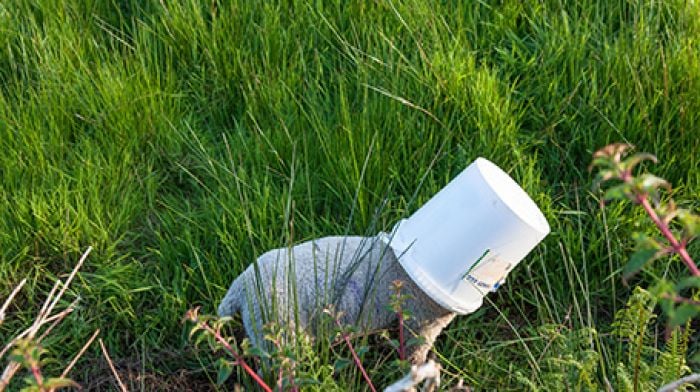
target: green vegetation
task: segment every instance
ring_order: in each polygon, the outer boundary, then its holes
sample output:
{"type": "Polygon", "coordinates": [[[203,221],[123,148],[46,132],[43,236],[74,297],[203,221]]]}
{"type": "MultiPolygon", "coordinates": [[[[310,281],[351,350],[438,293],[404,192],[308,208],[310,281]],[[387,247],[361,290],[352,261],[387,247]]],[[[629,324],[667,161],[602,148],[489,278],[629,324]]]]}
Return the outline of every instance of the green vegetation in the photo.
{"type": "MultiPolygon", "coordinates": [[[[71,270],[89,244],[95,248],[70,287],[67,303],[80,294],[80,305],[44,342],[48,370],[62,368],[99,326],[106,347],[131,388],[162,388],[185,380],[191,385],[216,382],[216,358],[188,343],[188,326],[180,322],[187,309],[201,304],[203,313],[212,313],[231,281],[263,250],[328,234],[376,233],[413,211],[477,156],[487,157],[511,173],[545,211],[553,232],[513,273],[506,285],[475,313],[453,322],[436,347],[447,385],[459,377],[480,390],[612,385],[622,391],[634,376],[629,349],[644,350],[648,364],[666,360],[664,370],[644,369],[643,382],[669,375],[670,363],[687,350],[689,358],[700,350],[698,335],[673,334],[663,351],[665,316],[646,315],[635,336],[613,324],[636,285],[648,286],[660,277],[686,276],[678,257],[658,260],[623,284],[622,270],[634,248],[631,232],[655,232],[643,212],[618,202],[603,209],[587,169],[594,151],[612,141],[628,141],[660,158],[653,171],[674,184],[674,197],[683,208],[697,211],[700,206],[700,6],[695,1],[562,2],[556,1],[448,2],[316,2],[194,1],[8,0],[0,4],[0,303],[23,278],[29,278],[0,328],[0,342],[6,342],[32,321],[57,277],[71,270]],[[642,346],[626,343],[643,334],[642,346]]],[[[90,348],[70,377],[85,385],[102,381],[109,372],[96,345],[90,348]]],[[[379,347],[366,365],[378,386],[395,377],[381,371],[395,351],[379,347]]],[[[333,354],[318,352],[317,363],[307,362],[309,376],[331,384],[333,354]]],[[[340,385],[363,386],[359,372],[345,370],[340,385]]],[[[650,303],[635,296],[629,306],[647,310],[650,303]]],[[[688,252],[700,256],[697,241],[688,252]]]]}

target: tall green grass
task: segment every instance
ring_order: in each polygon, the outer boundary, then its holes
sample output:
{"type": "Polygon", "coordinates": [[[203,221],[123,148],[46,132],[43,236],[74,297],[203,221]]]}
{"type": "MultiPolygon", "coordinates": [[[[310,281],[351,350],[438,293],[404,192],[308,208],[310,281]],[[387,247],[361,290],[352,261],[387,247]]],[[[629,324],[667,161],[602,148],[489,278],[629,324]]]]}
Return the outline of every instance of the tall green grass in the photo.
{"type": "MultiPolygon", "coordinates": [[[[180,316],[195,304],[212,313],[230,281],[264,250],[317,236],[386,228],[418,207],[477,156],[488,157],[512,174],[544,209],[554,231],[517,269],[507,285],[475,314],[457,319],[436,347],[448,373],[464,377],[480,389],[520,389],[517,370],[539,383],[541,355],[549,349],[537,327],[558,323],[572,330],[590,326],[604,332],[630,291],[618,278],[641,215],[619,205],[601,210],[586,170],[592,151],[614,140],[628,141],[659,156],[662,163],[653,170],[676,184],[676,198],[697,209],[700,180],[698,140],[700,113],[700,7],[692,1],[565,2],[553,1],[450,2],[390,1],[371,2],[78,1],[7,1],[0,4],[0,293],[6,293],[25,276],[32,282],[19,303],[22,309],[0,328],[2,342],[32,317],[56,274],[69,269],[87,244],[96,248],[72,289],[83,297],[80,308],[46,343],[60,360],[75,352],[96,327],[102,327],[112,357],[143,372],[167,374],[178,369],[199,369],[201,360],[189,347],[180,316]]],[[[602,334],[592,340],[605,368],[621,357],[617,341],[602,334]]],[[[93,349],[77,381],[87,381],[98,372],[93,349]]]]}

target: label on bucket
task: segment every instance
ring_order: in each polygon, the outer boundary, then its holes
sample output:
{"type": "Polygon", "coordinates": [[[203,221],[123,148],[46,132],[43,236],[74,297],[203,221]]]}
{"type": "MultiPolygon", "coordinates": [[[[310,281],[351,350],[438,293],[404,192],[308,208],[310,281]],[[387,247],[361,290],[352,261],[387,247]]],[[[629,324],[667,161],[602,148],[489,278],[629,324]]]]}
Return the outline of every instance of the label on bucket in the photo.
{"type": "Polygon", "coordinates": [[[502,259],[496,254],[491,253],[490,250],[486,250],[472,265],[462,279],[474,285],[478,288],[483,290],[494,291],[502,284],[503,280],[512,267],[512,263],[502,259]]]}

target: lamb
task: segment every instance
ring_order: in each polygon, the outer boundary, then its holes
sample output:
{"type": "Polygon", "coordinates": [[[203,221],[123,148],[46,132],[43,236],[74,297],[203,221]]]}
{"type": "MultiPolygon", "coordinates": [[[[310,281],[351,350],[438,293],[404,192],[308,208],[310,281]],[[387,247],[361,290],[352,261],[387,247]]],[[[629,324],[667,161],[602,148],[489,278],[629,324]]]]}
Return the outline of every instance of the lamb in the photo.
{"type": "Polygon", "coordinates": [[[251,265],[233,282],[218,308],[219,316],[230,316],[237,313],[241,314],[245,330],[253,345],[262,345],[262,327],[265,323],[273,321],[285,326],[288,331],[301,330],[313,336],[324,308],[331,304],[340,315],[343,325],[354,325],[360,330],[369,332],[387,328],[396,320],[397,315],[387,307],[392,296],[391,283],[397,280],[404,282],[401,291],[408,296],[403,307],[412,313],[405,326],[423,338],[420,344],[407,348],[409,360],[415,364],[423,363],[439,334],[455,318],[455,313],[440,306],[421,290],[406,273],[391,248],[384,243],[379,235],[372,237],[346,236],[331,236],[305,242],[292,247],[279,248],[266,252],[258,258],[257,265],[251,265]]]}
{"type": "Polygon", "coordinates": [[[406,325],[424,339],[422,344],[409,348],[409,359],[415,364],[423,363],[436,338],[457,314],[470,314],[482,305],[484,296],[500,287],[509,273],[550,231],[550,226],[537,205],[510,176],[493,163],[483,158],[478,158],[408,218],[397,223],[389,236],[384,233],[371,237],[327,237],[302,243],[293,247],[276,249],[264,254],[234,281],[218,309],[219,315],[226,316],[241,312],[245,329],[253,344],[261,345],[262,324],[273,320],[291,332],[302,330],[313,335],[324,307],[330,303],[343,315],[341,321],[366,331],[387,328],[397,316],[387,306],[391,299],[391,282],[399,280],[404,284],[402,291],[410,296],[404,307],[414,313],[406,325]]]}

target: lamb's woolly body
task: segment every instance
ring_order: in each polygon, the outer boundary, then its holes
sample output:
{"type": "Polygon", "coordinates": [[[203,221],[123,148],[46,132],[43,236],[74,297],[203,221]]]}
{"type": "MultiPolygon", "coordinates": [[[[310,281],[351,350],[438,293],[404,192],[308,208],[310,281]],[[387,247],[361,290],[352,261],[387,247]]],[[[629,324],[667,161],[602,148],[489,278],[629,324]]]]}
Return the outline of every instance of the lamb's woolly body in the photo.
{"type": "Polygon", "coordinates": [[[413,314],[406,326],[425,338],[425,344],[413,348],[411,358],[413,362],[423,362],[428,351],[441,331],[453,318],[455,314],[438,305],[419,288],[404,271],[393,252],[377,237],[343,237],[335,236],[309,241],[290,248],[278,248],[265,253],[259,257],[256,264],[250,266],[234,281],[218,309],[219,316],[224,316],[241,313],[246,332],[254,344],[260,344],[262,324],[271,321],[275,321],[293,331],[295,326],[312,334],[324,308],[329,304],[334,304],[336,310],[343,313],[342,322],[369,331],[389,327],[397,316],[386,308],[390,301],[392,281],[399,280],[405,282],[401,292],[409,295],[404,307],[413,314]]]}

